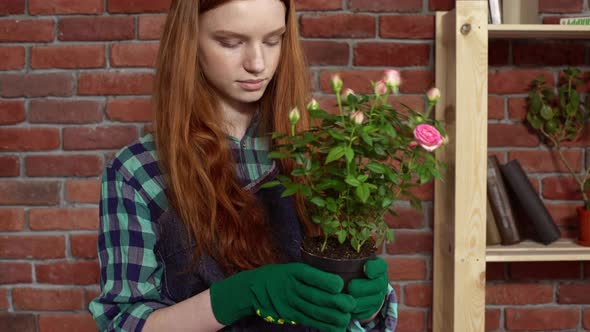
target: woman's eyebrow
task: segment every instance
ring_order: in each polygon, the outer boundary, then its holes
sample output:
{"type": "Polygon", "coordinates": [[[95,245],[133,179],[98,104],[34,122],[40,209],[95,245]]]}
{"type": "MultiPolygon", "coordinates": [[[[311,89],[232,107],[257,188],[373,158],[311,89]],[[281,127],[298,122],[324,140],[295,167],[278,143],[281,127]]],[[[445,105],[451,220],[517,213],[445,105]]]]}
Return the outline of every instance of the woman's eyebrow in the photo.
{"type": "MultiPolygon", "coordinates": [[[[236,32],[225,30],[217,30],[213,33],[217,36],[224,37],[248,39],[250,37],[236,32]]],[[[278,34],[284,33],[286,30],[285,26],[280,28],[276,29],[266,34],[265,37],[267,37],[278,34]]]]}

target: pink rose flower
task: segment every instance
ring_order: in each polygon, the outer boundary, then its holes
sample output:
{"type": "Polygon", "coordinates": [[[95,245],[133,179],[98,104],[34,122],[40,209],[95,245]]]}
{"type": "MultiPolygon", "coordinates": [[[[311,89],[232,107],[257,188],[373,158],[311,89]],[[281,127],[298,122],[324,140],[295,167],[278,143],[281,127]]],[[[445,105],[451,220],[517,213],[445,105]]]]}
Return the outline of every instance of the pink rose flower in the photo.
{"type": "Polygon", "coordinates": [[[401,83],[401,76],[398,70],[388,69],[384,71],[384,80],[390,88],[398,87],[401,83]]]}
{"type": "Polygon", "coordinates": [[[350,117],[355,124],[359,125],[363,123],[364,119],[364,115],[362,111],[360,110],[355,110],[350,116],[350,117]]]}
{"type": "Polygon", "coordinates": [[[416,140],[424,149],[430,152],[434,151],[437,148],[443,143],[443,139],[439,131],[434,127],[430,125],[426,124],[421,124],[416,126],[413,132],[416,140]]]}

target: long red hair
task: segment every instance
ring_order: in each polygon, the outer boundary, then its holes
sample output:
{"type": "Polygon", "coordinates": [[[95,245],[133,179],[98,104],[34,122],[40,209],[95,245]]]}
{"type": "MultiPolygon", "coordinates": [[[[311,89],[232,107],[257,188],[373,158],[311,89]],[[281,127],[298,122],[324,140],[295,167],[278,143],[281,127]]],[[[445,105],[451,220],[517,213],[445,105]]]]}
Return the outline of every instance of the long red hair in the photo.
{"type": "MultiPolygon", "coordinates": [[[[229,273],[277,262],[278,258],[262,207],[253,194],[243,190],[236,176],[235,165],[222,125],[222,121],[213,89],[204,78],[198,56],[198,37],[199,15],[231,0],[173,0],[163,30],[157,59],[154,92],[155,117],[154,122],[154,133],[160,165],[166,175],[168,200],[196,241],[195,260],[204,250],[215,258],[224,270],[229,273]]],[[[286,6],[286,31],[283,37],[281,56],[275,75],[260,101],[260,123],[263,130],[288,133],[290,129],[287,113],[296,105],[302,111],[310,95],[309,79],[305,58],[300,43],[293,0],[281,0],[286,6]]],[[[318,227],[310,221],[305,212],[305,203],[298,193],[295,197],[297,213],[307,235],[318,235],[318,227]]],[[[288,175],[294,167],[292,163],[282,160],[278,162],[281,173],[288,175]]],[[[301,113],[301,118],[297,130],[304,129],[308,122],[306,111],[301,113]]]]}

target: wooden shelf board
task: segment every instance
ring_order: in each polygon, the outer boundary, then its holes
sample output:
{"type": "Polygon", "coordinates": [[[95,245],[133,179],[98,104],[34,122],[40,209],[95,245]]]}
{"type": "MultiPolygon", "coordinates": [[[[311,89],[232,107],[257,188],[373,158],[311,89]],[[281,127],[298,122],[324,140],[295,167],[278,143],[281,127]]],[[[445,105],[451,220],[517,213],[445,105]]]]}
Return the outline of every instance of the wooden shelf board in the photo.
{"type": "Polygon", "coordinates": [[[590,247],[581,246],[575,243],[575,239],[564,239],[562,238],[548,245],[529,240],[525,240],[520,243],[513,245],[495,245],[486,247],[486,262],[512,262],[535,261],[573,261],[590,260],[590,247]]]}
{"type": "Polygon", "coordinates": [[[559,39],[590,39],[590,26],[578,25],[537,24],[488,24],[488,34],[489,38],[522,39],[538,38],[559,39]]]}

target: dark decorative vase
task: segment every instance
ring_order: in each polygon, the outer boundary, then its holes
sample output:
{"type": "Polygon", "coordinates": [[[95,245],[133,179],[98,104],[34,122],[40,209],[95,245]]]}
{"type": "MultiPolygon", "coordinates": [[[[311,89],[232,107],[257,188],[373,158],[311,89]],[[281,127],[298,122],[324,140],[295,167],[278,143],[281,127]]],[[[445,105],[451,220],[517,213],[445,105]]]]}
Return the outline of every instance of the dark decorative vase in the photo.
{"type": "Polygon", "coordinates": [[[577,243],[584,246],[590,246],[590,210],[587,210],[583,207],[577,207],[578,216],[579,224],[578,223],[579,232],[578,239],[577,243]]]}
{"type": "Polygon", "coordinates": [[[364,265],[367,260],[375,259],[375,253],[368,257],[355,259],[337,259],[319,256],[307,251],[301,247],[301,256],[302,262],[321,270],[341,276],[344,281],[344,287],[342,291],[344,293],[348,293],[348,283],[355,278],[365,278],[364,269],[364,265]]]}

